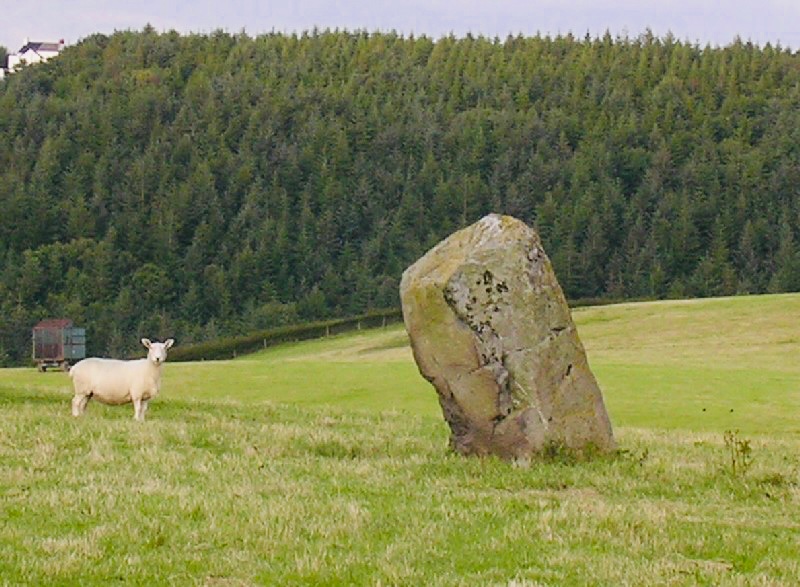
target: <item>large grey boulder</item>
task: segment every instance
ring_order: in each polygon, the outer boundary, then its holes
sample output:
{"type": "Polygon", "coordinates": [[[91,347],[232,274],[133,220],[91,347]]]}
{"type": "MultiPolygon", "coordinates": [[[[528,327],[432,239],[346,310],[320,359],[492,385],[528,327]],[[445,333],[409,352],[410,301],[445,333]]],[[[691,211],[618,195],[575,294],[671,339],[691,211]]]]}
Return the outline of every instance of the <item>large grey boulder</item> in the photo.
{"type": "Polygon", "coordinates": [[[403,273],[400,289],[404,319],[419,370],[435,387],[445,418],[451,429],[451,446],[461,454],[494,455],[522,461],[552,447],[581,451],[589,449],[609,450],[615,448],[612,429],[597,382],[591,372],[568,307],[537,233],[515,218],[493,214],[443,240],[403,273]]]}

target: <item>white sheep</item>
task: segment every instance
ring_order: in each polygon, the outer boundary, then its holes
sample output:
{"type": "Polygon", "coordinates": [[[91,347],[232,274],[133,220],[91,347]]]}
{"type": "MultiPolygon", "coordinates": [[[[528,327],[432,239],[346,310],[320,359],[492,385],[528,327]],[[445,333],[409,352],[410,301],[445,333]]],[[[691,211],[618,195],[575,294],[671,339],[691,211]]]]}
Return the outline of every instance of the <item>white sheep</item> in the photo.
{"type": "Polygon", "coordinates": [[[133,402],[135,419],[143,422],[148,406],[148,402],[160,392],[161,366],[167,357],[167,351],[174,343],[174,339],[168,339],[164,343],[154,342],[144,338],[140,341],[149,350],[146,358],[129,361],[99,358],[87,358],[80,361],[71,368],[69,374],[73,381],[75,395],[72,401],[72,416],[79,416],[83,414],[89,400],[93,398],[105,404],[117,405],[133,402]]]}

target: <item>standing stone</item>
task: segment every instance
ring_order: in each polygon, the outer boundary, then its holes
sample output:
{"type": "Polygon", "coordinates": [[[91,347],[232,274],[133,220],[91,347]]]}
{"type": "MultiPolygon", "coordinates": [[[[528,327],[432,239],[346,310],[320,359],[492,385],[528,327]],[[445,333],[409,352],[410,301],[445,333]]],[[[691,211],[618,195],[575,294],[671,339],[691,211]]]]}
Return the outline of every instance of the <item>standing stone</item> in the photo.
{"type": "Polygon", "coordinates": [[[419,372],[435,386],[445,418],[452,430],[451,445],[459,454],[496,455],[508,459],[526,459],[550,447],[609,450],[615,448],[611,426],[600,390],[589,366],[564,296],[536,232],[515,218],[492,214],[442,241],[403,273],[400,290],[404,319],[419,372]]]}

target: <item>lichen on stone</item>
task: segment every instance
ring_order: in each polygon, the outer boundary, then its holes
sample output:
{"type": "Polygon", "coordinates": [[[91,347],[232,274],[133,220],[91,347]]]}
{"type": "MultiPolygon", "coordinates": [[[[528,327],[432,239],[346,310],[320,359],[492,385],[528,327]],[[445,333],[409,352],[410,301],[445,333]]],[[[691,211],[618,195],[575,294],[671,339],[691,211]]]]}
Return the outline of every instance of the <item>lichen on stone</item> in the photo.
{"type": "Polygon", "coordinates": [[[405,271],[401,284],[404,318],[420,372],[434,385],[452,433],[451,445],[463,454],[496,454],[505,458],[528,458],[549,443],[554,442],[576,449],[591,445],[609,449],[614,445],[611,427],[597,383],[590,371],[568,307],[537,234],[521,222],[508,216],[489,215],[475,224],[448,237],[405,271]]]}

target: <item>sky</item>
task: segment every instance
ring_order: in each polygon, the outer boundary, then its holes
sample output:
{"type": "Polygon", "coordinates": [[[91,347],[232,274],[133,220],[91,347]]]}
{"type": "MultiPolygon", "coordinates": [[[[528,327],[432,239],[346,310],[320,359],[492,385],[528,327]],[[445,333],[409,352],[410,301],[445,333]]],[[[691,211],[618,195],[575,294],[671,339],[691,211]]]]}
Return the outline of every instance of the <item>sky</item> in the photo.
{"type": "Polygon", "coordinates": [[[467,33],[504,38],[508,35],[566,34],[599,36],[608,31],[614,36],[635,37],[649,29],[656,35],[663,36],[670,32],[678,39],[702,45],[725,46],[737,37],[763,46],[767,42],[800,50],[800,0],[349,0],[279,0],[199,0],[172,2],[165,0],[38,0],[31,2],[16,0],[0,0],[0,44],[12,52],[18,51],[28,37],[32,41],[55,41],[62,39],[71,45],[96,32],[110,34],[117,30],[140,30],[149,23],[158,31],[206,33],[221,29],[233,33],[245,32],[252,36],[271,31],[294,33],[319,28],[396,32],[436,38],[452,33],[459,37],[467,33]]]}

